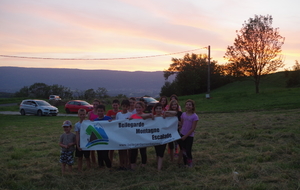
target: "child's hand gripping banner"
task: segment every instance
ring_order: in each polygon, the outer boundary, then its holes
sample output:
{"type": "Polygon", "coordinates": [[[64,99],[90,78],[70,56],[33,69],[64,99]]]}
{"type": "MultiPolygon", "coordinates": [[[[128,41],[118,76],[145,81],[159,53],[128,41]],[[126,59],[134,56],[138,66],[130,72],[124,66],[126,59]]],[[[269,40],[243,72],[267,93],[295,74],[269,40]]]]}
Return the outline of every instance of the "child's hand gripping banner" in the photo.
{"type": "Polygon", "coordinates": [[[110,122],[106,120],[104,121],[94,121],[84,120],[81,125],[80,134],[80,147],[84,150],[116,150],[147,147],[159,145],[168,143],[176,140],[180,138],[177,130],[178,128],[178,121],[177,117],[170,117],[164,118],[160,117],[156,117],[154,120],[150,119],[142,120],[144,119],[120,120],[115,120],[110,122]]]}

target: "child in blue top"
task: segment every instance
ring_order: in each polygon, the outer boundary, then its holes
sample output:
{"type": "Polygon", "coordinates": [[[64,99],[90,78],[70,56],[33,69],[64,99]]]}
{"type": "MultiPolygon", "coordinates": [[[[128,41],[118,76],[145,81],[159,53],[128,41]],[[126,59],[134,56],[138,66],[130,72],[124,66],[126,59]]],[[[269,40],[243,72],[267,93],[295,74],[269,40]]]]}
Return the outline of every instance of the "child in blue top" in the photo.
{"type": "MultiPolygon", "coordinates": [[[[104,166],[104,161],[105,163],[107,168],[111,168],[112,166],[112,164],[109,158],[108,153],[109,155],[109,150],[97,150],[98,160],[98,164],[100,168],[104,166]]],[[[113,120],[112,119],[112,118],[108,116],[105,115],[105,106],[103,105],[98,105],[97,107],[97,111],[98,117],[93,121],[113,120]]]]}

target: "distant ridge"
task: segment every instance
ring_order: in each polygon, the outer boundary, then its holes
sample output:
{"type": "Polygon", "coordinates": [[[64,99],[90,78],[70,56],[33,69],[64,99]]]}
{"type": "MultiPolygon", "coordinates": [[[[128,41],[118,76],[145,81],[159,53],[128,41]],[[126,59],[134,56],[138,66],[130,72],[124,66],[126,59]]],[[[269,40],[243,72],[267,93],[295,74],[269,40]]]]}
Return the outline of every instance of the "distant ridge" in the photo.
{"type": "Polygon", "coordinates": [[[82,91],[93,88],[95,91],[99,87],[103,87],[107,89],[109,95],[125,94],[127,96],[141,96],[143,95],[158,96],[165,81],[163,75],[163,71],[148,72],[138,71],[133,72],[125,71],[103,70],[92,70],[70,69],[46,68],[35,68],[13,67],[0,67],[0,92],[9,92],[13,93],[25,86],[29,86],[37,82],[44,83],[48,85],[58,84],[71,89],[72,90],[82,90],[82,91]]]}

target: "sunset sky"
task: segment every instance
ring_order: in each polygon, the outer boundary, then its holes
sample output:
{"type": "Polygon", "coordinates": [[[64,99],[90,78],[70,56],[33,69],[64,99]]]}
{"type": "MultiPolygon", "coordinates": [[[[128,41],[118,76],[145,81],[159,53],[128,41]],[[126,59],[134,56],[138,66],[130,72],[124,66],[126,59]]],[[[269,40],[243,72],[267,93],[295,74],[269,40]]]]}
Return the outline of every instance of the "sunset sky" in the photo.
{"type": "Polygon", "coordinates": [[[295,64],[295,60],[300,61],[300,0],[215,0],[211,1],[195,0],[88,0],[0,0],[0,55],[63,59],[97,59],[108,58],[113,60],[53,60],[14,58],[0,57],[0,66],[8,66],[50,68],[102,69],[132,71],[161,71],[167,69],[171,63],[171,57],[182,58],[185,53],[154,57],[130,59],[119,59],[117,58],[139,57],[161,55],[198,49],[189,53],[207,54],[206,46],[211,45],[211,58],[221,64],[227,63],[223,58],[228,45],[232,45],[236,36],[236,30],[240,30],[244,22],[256,15],[271,15],[273,19],[273,27],[278,28],[281,36],[285,37],[285,43],[282,47],[282,53],[284,57],[285,68],[290,68],[295,64]]]}

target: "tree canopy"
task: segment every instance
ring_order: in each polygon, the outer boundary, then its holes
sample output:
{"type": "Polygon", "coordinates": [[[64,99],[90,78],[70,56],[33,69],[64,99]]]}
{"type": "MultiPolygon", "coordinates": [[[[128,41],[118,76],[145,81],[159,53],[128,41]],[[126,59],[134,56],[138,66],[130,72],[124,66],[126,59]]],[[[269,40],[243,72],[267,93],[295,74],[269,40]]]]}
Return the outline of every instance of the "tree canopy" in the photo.
{"type": "Polygon", "coordinates": [[[272,27],[273,18],[270,16],[255,15],[255,17],[249,19],[237,33],[237,37],[235,38],[233,46],[228,46],[226,51],[225,56],[228,60],[226,67],[228,72],[226,73],[235,76],[253,76],[255,84],[256,93],[259,93],[259,85],[262,74],[263,75],[271,73],[284,66],[282,59],[281,52],[281,47],[284,43],[284,38],[279,33],[279,29],[272,27]]]}
{"type": "MultiPolygon", "coordinates": [[[[188,95],[202,93],[207,91],[208,69],[208,59],[207,55],[199,54],[187,54],[182,58],[172,58],[172,63],[168,69],[164,71],[164,76],[166,80],[172,75],[176,74],[175,80],[171,83],[167,80],[161,90],[161,95],[168,96],[172,94],[183,95],[188,95]]],[[[218,65],[216,61],[211,61],[210,67],[211,87],[214,88],[218,87],[222,85],[226,82],[222,73],[222,66],[218,65]]]]}

